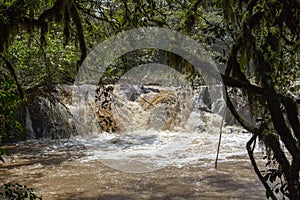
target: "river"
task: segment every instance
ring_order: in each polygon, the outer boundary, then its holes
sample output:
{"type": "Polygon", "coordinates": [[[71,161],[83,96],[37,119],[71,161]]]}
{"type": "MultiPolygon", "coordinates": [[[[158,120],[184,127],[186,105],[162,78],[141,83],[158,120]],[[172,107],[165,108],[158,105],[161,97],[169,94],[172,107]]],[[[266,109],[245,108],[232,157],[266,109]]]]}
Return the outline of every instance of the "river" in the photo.
{"type": "MultiPolygon", "coordinates": [[[[181,114],[184,126],[169,122],[163,109],[175,108],[176,102],[172,104],[164,104],[166,98],[149,108],[143,112],[138,112],[140,104],[126,100],[126,104],[115,103],[115,118],[123,131],[110,134],[96,130],[95,123],[91,123],[94,117],[93,111],[95,93],[73,98],[73,102],[67,105],[75,118],[76,128],[79,133],[67,139],[36,139],[7,145],[6,147],[12,155],[4,157],[6,163],[0,164],[0,182],[16,182],[34,188],[37,194],[48,200],[55,199],[128,200],[161,200],[242,199],[265,199],[265,191],[253,170],[246,151],[245,145],[252,135],[237,126],[223,125],[220,152],[217,169],[215,169],[215,161],[222,119],[220,115],[189,108],[183,103],[179,103],[181,114]],[[169,129],[164,128],[167,120],[169,129]],[[121,117],[126,112],[126,119],[121,117]],[[165,123],[160,123],[164,117],[165,123]],[[188,113],[185,109],[190,109],[188,113]],[[129,112],[130,108],[133,112],[129,112]]],[[[260,166],[264,166],[262,159],[264,155],[258,147],[256,154],[260,166]]],[[[84,91],[95,91],[95,88],[89,89],[85,88],[84,91]]],[[[182,98],[183,100],[188,99],[189,103],[192,98],[182,98]]],[[[155,96],[159,94],[147,93],[155,96]]]]}
{"type": "MultiPolygon", "coordinates": [[[[195,159],[197,155],[193,155],[194,159],[178,158],[172,162],[168,160],[167,164],[157,169],[141,173],[134,173],[134,170],[139,170],[140,166],[131,165],[126,165],[123,171],[114,169],[101,159],[85,147],[89,140],[57,141],[29,141],[7,146],[11,153],[11,157],[5,157],[6,162],[2,164],[0,169],[1,173],[0,178],[1,182],[17,182],[35,188],[38,194],[42,195],[44,199],[95,199],[112,200],[167,199],[174,199],[174,200],[185,199],[264,199],[265,195],[264,188],[253,171],[245,150],[244,143],[249,136],[248,134],[239,135],[235,133],[223,134],[223,139],[217,171],[214,167],[213,153],[217,150],[210,139],[204,141],[201,145],[203,149],[198,151],[199,159],[195,159]],[[127,169],[132,172],[126,172],[127,169]]],[[[257,157],[262,157],[262,153],[257,153],[257,157]]],[[[115,144],[109,143],[108,145],[114,146],[115,144]]]]}

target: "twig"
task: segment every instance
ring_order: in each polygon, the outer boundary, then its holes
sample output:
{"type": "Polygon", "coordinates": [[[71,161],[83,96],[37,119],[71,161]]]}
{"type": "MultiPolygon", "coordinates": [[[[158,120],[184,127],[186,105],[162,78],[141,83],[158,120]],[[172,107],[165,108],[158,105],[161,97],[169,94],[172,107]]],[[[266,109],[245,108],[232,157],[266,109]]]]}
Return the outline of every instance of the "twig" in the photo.
{"type": "Polygon", "coordinates": [[[219,140],[217,149],[217,153],[215,163],[215,169],[217,169],[217,165],[219,154],[220,147],[221,143],[222,133],[223,123],[225,119],[226,113],[226,109],[225,107],[222,120],[220,129],[219,140]]]}

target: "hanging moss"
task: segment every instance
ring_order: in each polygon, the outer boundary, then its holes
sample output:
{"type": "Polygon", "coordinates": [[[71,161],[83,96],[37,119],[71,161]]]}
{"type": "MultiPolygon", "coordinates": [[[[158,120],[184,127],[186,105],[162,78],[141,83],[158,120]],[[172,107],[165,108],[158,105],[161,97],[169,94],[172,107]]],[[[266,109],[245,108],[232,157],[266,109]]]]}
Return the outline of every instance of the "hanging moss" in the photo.
{"type": "Polygon", "coordinates": [[[79,68],[79,65],[81,65],[85,58],[87,54],[87,52],[85,40],[84,35],[83,28],[78,10],[75,4],[73,4],[71,8],[72,19],[74,20],[76,26],[78,39],[79,39],[79,43],[81,52],[81,57],[78,64],[77,68],[79,68]]]}

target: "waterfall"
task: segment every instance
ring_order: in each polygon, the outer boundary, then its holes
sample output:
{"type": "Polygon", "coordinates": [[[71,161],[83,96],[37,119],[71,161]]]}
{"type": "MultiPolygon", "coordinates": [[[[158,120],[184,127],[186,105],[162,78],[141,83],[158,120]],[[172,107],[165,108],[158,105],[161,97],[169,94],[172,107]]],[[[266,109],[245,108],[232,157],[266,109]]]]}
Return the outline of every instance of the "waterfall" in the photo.
{"type": "Polygon", "coordinates": [[[72,115],[72,122],[76,128],[76,132],[81,136],[87,136],[101,132],[100,128],[97,123],[95,116],[95,97],[96,85],[85,85],[64,85],[60,86],[63,90],[69,93],[69,95],[62,98],[62,101],[69,110],[72,115]]]}
{"type": "MultiPolygon", "coordinates": [[[[196,124],[200,121],[195,117],[197,116],[205,121],[208,116],[222,116],[225,106],[224,100],[220,94],[216,102],[211,102],[210,89],[208,86],[201,86],[196,92],[188,87],[170,87],[154,85],[143,86],[139,85],[116,84],[112,93],[110,114],[114,119],[121,132],[129,132],[134,130],[143,129],[178,131],[194,131],[195,127],[203,126],[199,129],[206,129],[207,124],[196,124]]],[[[98,106],[95,101],[97,86],[88,84],[84,85],[65,85],[60,87],[70,95],[61,99],[69,109],[72,115],[72,121],[76,128],[77,133],[82,136],[96,135],[103,131],[99,125],[99,119],[97,122],[96,111],[98,106]]],[[[221,87],[216,87],[216,90],[221,87]]]]}
{"type": "MultiPolygon", "coordinates": [[[[89,84],[79,85],[60,85],[58,93],[62,102],[67,108],[70,113],[67,119],[69,123],[73,125],[77,134],[72,143],[83,145],[87,151],[87,160],[99,160],[104,164],[115,169],[128,172],[147,172],[171,165],[182,166],[204,160],[211,160],[215,158],[219,135],[225,109],[225,103],[218,91],[221,86],[202,86],[194,90],[187,86],[163,86],[156,84],[128,84],[120,82],[114,85],[106,85],[102,89],[98,86],[89,84]],[[108,132],[103,129],[104,124],[113,125],[108,121],[113,119],[118,129],[114,132],[108,132]]],[[[239,127],[223,127],[223,132],[230,134],[234,132],[234,138],[228,144],[230,150],[232,145],[236,145],[246,138],[242,133],[240,138],[238,133],[243,131],[239,127]]],[[[229,150],[225,156],[230,156],[236,153],[229,150]]],[[[224,159],[224,155],[220,155],[220,159],[224,159]]],[[[232,139],[229,135],[228,140],[232,139]]]]}
{"type": "Polygon", "coordinates": [[[28,107],[26,105],[25,113],[26,111],[25,116],[25,121],[27,132],[27,139],[35,139],[36,137],[36,135],[34,131],[32,126],[32,122],[29,111],[28,107]]]}

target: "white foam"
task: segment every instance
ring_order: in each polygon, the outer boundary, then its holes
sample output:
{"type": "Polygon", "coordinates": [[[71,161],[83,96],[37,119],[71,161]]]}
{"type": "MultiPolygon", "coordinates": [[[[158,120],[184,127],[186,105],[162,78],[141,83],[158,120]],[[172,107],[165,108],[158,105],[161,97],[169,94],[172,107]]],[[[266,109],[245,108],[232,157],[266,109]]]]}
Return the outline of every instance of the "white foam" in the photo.
{"type": "MultiPolygon", "coordinates": [[[[83,158],[86,160],[99,160],[108,166],[118,170],[129,172],[142,172],[155,170],[167,166],[176,166],[178,167],[193,164],[213,165],[216,155],[218,140],[219,136],[218,133],[210,132],[190,132],[158,131],[150,129],[148,130],[138,130],[130,133],[116,134],[99,134],[97,138],[86,139],[82,140],[83,144],[87,147],[90,156],[83,158]]],[[[250,136],[249,134],[236,131],[230,134],[225,132],[223,135],[221,149],[219,157],[220,161],[231,159],[232,156],[245,155],[246,153],[245,145],[250,136]]]]}
{"type": "MultiPolygon", "coordinates": [[[[180,111],[181,123],[175,123],[169,131],[161,130],[165,122],[162,119],[165,113],[155,112],[164,109],[159,106],[171,106],[159,104],[154,105],[153,109],[145,110],[138,101],[132,102],[118,96],[117,103],[112,105],[114,116],[122,131],[117,134],[109,134],[99,131],[95,123],[93,107],[94,102],[93,95],[77,96],[73,104],[69,106],[78,123],[77,127],[80,132],[81,138],[76,141],[88,149],[88,156],[82,159],[81,162],[88,160],[99,160],[108,166],[118,170],[129,172],[143,172],[155,170],[167,166],[182,166],[190,164],[194,164],[213,165],[216,155],[222,118],[219,114],[214,114],[198,110],[193,108],[196,97],[186,96],[183,88],[175,88],[180,104],[180,111]],[[162,124],[159,124],[161,119],[162,124]]],[[[245,155],[246,151],[245,144],[251,135],[243,133],[241,128],[228,127],[223,130],[222,144],[219,157],[220,161],[231,159],[235,155],[245,155]]],[[[73,90],[80,90],[76,86],[73,90]]],[[[88,90],[94,90],[94,86],[88,90]]],[[[117,89],[115,96],[119,93],[117,89]]],[[[156,93],[150,94],[148,95],[157,95],[156,93]]]]}

